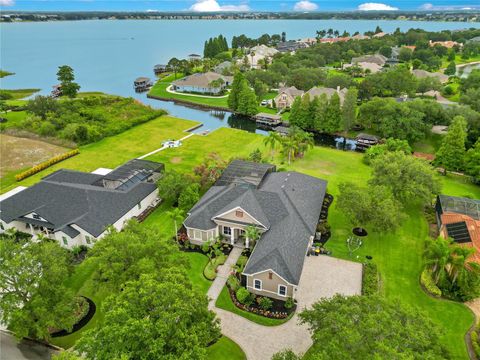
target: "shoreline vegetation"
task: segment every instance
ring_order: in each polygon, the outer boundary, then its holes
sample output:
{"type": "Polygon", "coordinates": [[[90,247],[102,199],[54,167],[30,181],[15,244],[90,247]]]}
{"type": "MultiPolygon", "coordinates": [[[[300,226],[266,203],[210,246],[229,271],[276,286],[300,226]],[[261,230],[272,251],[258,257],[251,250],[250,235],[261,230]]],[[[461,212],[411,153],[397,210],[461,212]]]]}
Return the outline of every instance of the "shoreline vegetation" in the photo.
{"type": "Polygon", "coordinates": [[[8,76],[14,75],[15,73],[3,70],[0,69],[0,78],[2,78],[8,76]]]}

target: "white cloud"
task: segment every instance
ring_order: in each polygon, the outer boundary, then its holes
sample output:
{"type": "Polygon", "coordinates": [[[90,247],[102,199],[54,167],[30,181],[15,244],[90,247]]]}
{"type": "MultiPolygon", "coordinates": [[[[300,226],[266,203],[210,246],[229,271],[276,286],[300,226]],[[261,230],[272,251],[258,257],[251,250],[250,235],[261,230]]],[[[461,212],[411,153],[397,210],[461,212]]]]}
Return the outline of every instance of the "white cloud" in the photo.
{"type": "Polygon", "coordinates": [[[318,5],[308,0],[301,0],[295,4],[293,9],[296,11],[313,11],[318,9],[318,5]]]}
{"type": "Polygon", "coordinates": [[[431,3],[425,3],[419,7],[420,10],[433,11],[457,10],[475,10],[480,9],[480,7],[475,5],[474,6],[464,5],[456,5],[440,6],[434,5],[431,3]]]}
{"type": "Polygon", "coordinates": [[[197,12],[209,12],[232,11],[248,11],[250,10],[249,6],[245,4],[235,5],[221,5],[215,0],[197,0],[196,3],[191,6],[189,10],[197,12]]]}
{"type": "Polygon", "coordinates": [[[147,9],[146,12],[148,13],[152,13],[159,12],[159,10],[153,9],[147,9]]]}
{"type": "Polygon", "coordinates": [[[0,6],[12,6],[16,3],[15,2],[14,0],[0,0],[0,6]]]}
{"type": "Polygon", "coordinates": [[[382,3],[364,3],[358,6],[358,10],[363,11],[394,11],[399,9],[397,7],[393,7],[382,3]]]}
{"type": "Polygon", "coordinates": [[[420,9],[425,10],[430,10],[434,8],[434,5],[430,3],[426,3],[422,5],[421,4],[420,9]]]}

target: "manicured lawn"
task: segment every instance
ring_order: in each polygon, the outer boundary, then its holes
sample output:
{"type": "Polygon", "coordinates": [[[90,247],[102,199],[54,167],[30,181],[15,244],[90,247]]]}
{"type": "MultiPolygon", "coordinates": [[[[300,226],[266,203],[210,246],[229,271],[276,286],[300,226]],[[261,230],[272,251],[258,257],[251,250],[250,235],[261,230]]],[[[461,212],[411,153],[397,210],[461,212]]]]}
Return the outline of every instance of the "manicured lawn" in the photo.
{"type": "Polygon", "coordinates": [[[245,318],[251,321],[264,326],[277,326],[282,324],[288,321],[291,317],[284,319],[272,319],[252,313],[242,310],[236,307],[231,300],[228,290],[226,286],[224,286],[217,300],[215,305],[219,308],[229,311],[245,318]]]}
{"type": "Polygon", "coordinates": [[[11,111],[9,112],[0,114],[0,116],[6,118],[7,122],[1,124],[2,128],[6,129],[14,127],[18,128],[19,127],[21,122],[27,117],[27,112],[25,111],[11,111]]]}
{"type": "MultiPolygon", "coordinates": [[[[174,99],[186,101],[196,104],[200,104],[215,107],[228,108],[227,97],[223,97],[213,98],[205,97],[191,96],[187,94],[175,94],[171,93],[166,90],[171,84],[175,79],[174,75],[170,75],[159,80],[156,83],[152,88],[149,93],[151,95],[160,97],[168,99],[174,99]]],[[[177,74],[177,79],[181,78],[183,74],[177,74]]]]}
{"type": "Polygon", "coordinates": [[[0,92],[8,94],[12,96],[11,100],[15,100],[22,99],[31,95],[41,90],[39,89],[18,89],[10,90],[2,89],[0,92]]]}
{"type": "Polygon", "coordinates": [[[217,267],[225,263],[226,259],[226,255],[223,254],[219,256],[212,259],[212,261],[209,261],[205,267],[204,272],[204,276],[208,279],[213,281],[216,277],[216,271],[217,267]]]}
{"type": "Polygon", "coordinates": [[[441,143],[443,136],[439,134],[436,134],[430,133],[426,138],[421,141],[414,144],[413,146],[413,150],[417,152],[432,154],[434,154],[438,150],[441,145],[441,143]]]}
{"type": "Polygon", "coordinates": [[[245,360],[246,356],[242,350],[237,344],[227,337],[222,336],[218,341],[207,349],[207,359],[212,360],[245,360]]]}
{"type": "Polygon", "coordinates": [[[129,160],[140,156],[161,147],[162,141],[171,138],[177,139],[187,135],[184,131],[194,126],[196,122],[165,116],[163,116],[146,123],[136,126],[118,135],[106,138],[98,142],[86,145],[80,147],[80,154],[76,156],[56,164],[41,172],[20,182],[12,182],[13,178],[6,179],[2,179],[1,184],[1,192],[5,192],[19,185],[28,186],[37,182],[43,177],[59,169],[64,168],[90,172],[100,167],[113,168],[120,165],[129,160]]]}

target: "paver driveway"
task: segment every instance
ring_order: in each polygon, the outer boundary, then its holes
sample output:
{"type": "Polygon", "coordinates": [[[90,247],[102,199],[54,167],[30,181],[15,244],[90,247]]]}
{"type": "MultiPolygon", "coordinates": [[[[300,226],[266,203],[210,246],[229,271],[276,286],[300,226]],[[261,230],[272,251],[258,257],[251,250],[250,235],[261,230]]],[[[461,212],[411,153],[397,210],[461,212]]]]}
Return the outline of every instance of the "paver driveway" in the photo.
{"type": "MultiPolygon", "coordinates": [[[[304,353],[312,344],[310,334],[306,326],[298,324],[298,318],[296,314],[291,320],[281,325],[273,327],[262,326],[230,312],[213,307],[221,321],[222,333],[236,342],[246,354],[249,360],[270,360],[273,354],[286,348],[290,348],[297,353],[304,353]]],[[[310,307],[314,302],[323,297],[330,297],[338,293],[345,295],[361,294],[362,264],[325,256],[313,256],[306,258],[296,297],[298,305],[297,312],[306,307],[310,307]]],[[[216,299],[212,299],[212,306],[216,300],[216,299]]]]}

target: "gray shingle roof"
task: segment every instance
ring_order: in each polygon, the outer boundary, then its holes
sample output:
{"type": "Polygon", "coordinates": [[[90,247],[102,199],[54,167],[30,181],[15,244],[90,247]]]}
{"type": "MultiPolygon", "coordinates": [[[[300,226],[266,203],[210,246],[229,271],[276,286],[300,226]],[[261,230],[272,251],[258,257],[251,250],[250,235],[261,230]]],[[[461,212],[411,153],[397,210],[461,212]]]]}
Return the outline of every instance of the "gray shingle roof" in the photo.
{"type": "Polygon", "coordinates": [[[223,186],[213,186],[190,211],[188,216],[184,223],[186,227],[206,230],[213,229],[216,225],[212,218],[235,208],[240,207],[268,228],[258,242],[244,270],[244,274],[252,274],[271,269],[292,284],[298,284],[302,270],[309,239],[315,232],[325,194],[327,182],[310,176],[294,172],[265,173],[263,182],[261,182],[258,189],[244,184],[231,183],[223,186]]]}
{"type": "Polygon", "coordinates": [[[55,231],[60,230],[71,236],[79,233],[69,225],[76,224],[94,236],[98,236],[110,225],[114,223],[143,199],[154,191],[156,187],[155,183],[140,182],[125,190],[109,189],[94,184],[103,176],[69,170],[59,170],[43,179],[38,183],[0,202],[0,218],[7,223],[17,219],[21,221],[26,221],[22,217],[30,213],[34,212],[49,222],[55,231]]]}

